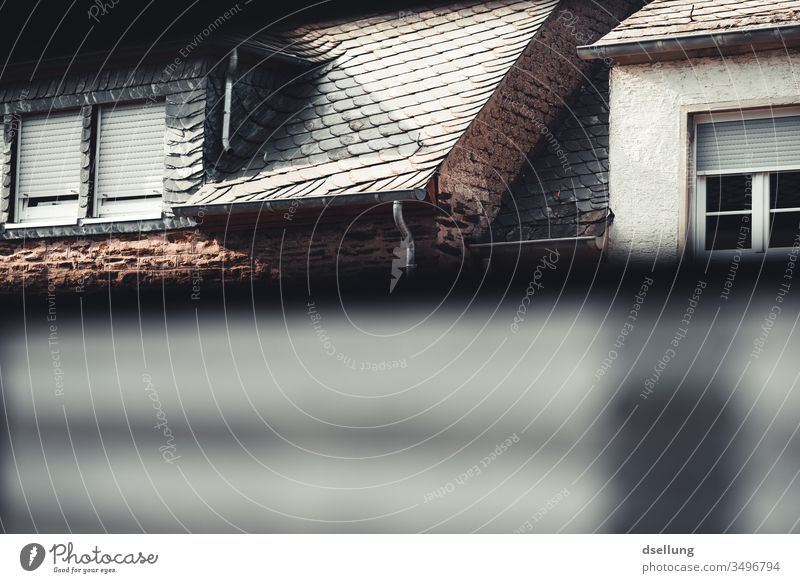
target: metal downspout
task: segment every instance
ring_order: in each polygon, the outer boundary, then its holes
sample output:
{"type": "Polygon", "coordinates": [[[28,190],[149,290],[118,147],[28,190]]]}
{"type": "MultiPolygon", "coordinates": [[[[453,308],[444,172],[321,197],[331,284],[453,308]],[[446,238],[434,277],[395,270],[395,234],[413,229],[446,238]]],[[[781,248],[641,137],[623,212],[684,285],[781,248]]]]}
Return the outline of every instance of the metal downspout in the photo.
{"type": "Polygon", "coordinates": [[[228,153],[232,148],[230,142],[230,123],[232,104],[232,94],[233,78],[236,72],[238,65],[238,52],[235,47],[230,54],[227,72],[226,73],[224,95],[223,122],[222,127],[222,138],[221,138],[223,150],[228,153]]]}
{"type": "Polygon", "coordinates": [[[393,203],[393,215],[394,221],[402,237],[400,249],[402,254],[404,250],[404,264],[402,268],[406,276],[411,277],[416,269],[415,256],[415,243],[412,235],[405,222],[403,214],[403,202],[396,199],[393,203]]]}

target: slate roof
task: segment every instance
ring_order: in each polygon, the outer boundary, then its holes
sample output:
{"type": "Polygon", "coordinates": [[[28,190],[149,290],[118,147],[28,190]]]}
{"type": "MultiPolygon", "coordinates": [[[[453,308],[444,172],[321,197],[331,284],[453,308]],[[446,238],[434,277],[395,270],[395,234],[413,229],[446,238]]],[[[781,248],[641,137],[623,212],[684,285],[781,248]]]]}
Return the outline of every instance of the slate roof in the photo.
{"type": "Polygon", "coordinates": [[[593,46],[600,46],[635,41],[643,41],[740,30],[756,30],[800,23],[800,0],[654,0],[646,6],[626,19],[593,46]]]}
{"type": "Polygon", "coordinates": [[[323,63],[333,59],[339,54],[336,49],[337,45],[336,40],[317,34],[306,34],[299,37],[295,35],[286,35],[279,33],[271,33],[264,30],[255,35],[233,34],[221,35],[215,40],[217,45],[223,45],[227,42],[230,47],[246,48],[254,52],[259,52],[267,61],[274,56],[282,56],[294,59],[299,63],[308,64],[323,63]]]}
{"type": "Polygon", "coordinates": [[[552,129],[541,127],[542,140],[528,157],[530,164],[502,199],[501,208],[488,236],[482,242],[498,242],[572,237],[589,235],[602,236],[609,218],[608,197],[608,146],[609,124],[608,95],[608,69],[600,64],[591,79],[584,85],[557,127],[552,129]]]}
{"type": "Polygon", "coordinates": [[[281,92],[281,103],[288,102],[282,124],[265,132],[262,146],[241,171],[204,186],[187,204],[220,204],[348,193],[393,191],[423,187],[489,98],[498,84],[553,10],[558,0],[496,0],[488,2],[465,2],[401,13],[387,9],[383,14],[337,22],[308,25],[280,34],[305,46],[324,46],[336,57],[281,92]]]}

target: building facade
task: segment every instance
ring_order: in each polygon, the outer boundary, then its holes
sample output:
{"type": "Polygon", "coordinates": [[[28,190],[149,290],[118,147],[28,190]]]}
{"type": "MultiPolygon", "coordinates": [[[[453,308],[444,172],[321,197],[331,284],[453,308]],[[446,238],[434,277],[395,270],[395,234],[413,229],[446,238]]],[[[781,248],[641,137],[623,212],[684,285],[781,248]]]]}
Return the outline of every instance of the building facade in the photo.
{"type": "Polygon", "coordinates": [[[671,2],[655,0],[594,45],[578,49],[585,58],[604,61],[612,67],[610,99],[610,197],[615,219],[609,234],[609,251],[614,259],[672,264],[685,261],[780,258],[797,246],[796,236],[800,230],[800,91],[798,32],[799,2],[671,2]]]}
{"type": "MultiPolygon", "coordinates": [[[[575,47],[601,38],[641,3],[619,0],[601,6],[575,0],[495,0],[347,17],[337,22],[317,22],[248,37],[217,33],[197,47],[193,39],[173,41],[148,52],[145,60],[134,51],[50,61],[31,79],[23,65],[5,75],[0,97],[4,115],[3,181],[0,193],[0,277],[4,291],[79,290],[150,285],[302,280],[311,276],[459,270],[481,254],[477,245],[539,239],[543,229],[525,229],[531,217],[520,215],[517,230],[493,228],[509,203],[535,158],[561,150],[551,137],[573,118],[572,105],[595,86],[599,66],[579,59],[575,47]]],[[[602,171],[606,154],[604,120],[595,120],[599,150],[583,145],[566,171],[580,166],[586,185],[576,197],[558,187],[534,204],[539,222],[548,222],[548,206],[560,207],[559,232],[566,237],[603,234],[608,216],[604,179],[586,178],[586,163],[602,171]],[[565,201],[579,210],[564,213],[565,201]]]]}

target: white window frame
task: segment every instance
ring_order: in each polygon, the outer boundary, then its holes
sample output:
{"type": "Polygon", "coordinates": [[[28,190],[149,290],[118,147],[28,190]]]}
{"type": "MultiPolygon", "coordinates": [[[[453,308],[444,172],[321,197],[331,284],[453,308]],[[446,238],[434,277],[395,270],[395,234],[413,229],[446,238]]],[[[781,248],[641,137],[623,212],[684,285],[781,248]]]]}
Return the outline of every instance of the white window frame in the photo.
{"type": "MultiPolygon", "coordinates": [[[[92,130],[95,136],[95,142],[93,150],[93,166],[95,178],[91,187],[90,194],[91,200],[89,217],[81,218],[77,216],[68,218],[43,218],[32,220],[26,220],[23,216],[23,202],[24,198],[19,191],[19,181],[21,161],[20,151],[22,135],[22,128],[26,115],[46,115],[48,112],[32,112],[23,116],[18,122],[15,138],[15,161],[13,171],[14,185],[11,194],[11,203],[13,211],[13,222],[7,222],[4,226],[9,229],[47,227],[54,226],[77,226],[83,224],[110,223],[117,223],[148,220],[159,220],[164,218],[164,199],[163,176],[159,199],[161,207],[158,211],[139,213],[122,214],[103,217],[99,216],[100,207],[96,181],[99,166],[102,162],[100,156],[101,125],[100,120],[104,109],[130,105],[140,105],[146,108],[149,102],[139,100],[126,102],[101,104],[96,105],[97,112],[92,121],[92,130]]],[[[49,111],[50,115],[63,112],[74,111],[74,107],[49,111]]],[[[166,151],[164,157],[164,170],[166,170],[166,151]]],[[[155,103],[163,104],[165,100],[161,99],[155,103]]],[[[166,126],[164,137],[166,141],[166,126]]]]}
{"type": "MultiPolygon", "coordinates": [[[[19,189],[19,182],[21,162],[21,157],[20,153],[22,136],[22,128],[25,123],[27,115],[41,116],[43,115],[48,117],[54,113],[69,112],[76,112],[80,111],[73,108],[59,110],[55,110],[48,112],[33,112],[18,118],[15,136],[15,143],[13,147],[15,148],[14,179],[14,185],[12,197],[14,223],[9,223],[5,226],[10,227],[18,226],[26,228],[33,228],[47,226],[59,226],[76,225],[79,219],[77,215],[73,218],[55,218],[49,219],[27,220],[23,217],[24,203],[25,199],[19,189]]],[[[80,192],[75,193],[70,193],[78,196],[78,205],[80,198],[80,192]]]]}
{"type": "MultiPolygon", "coordinates": [[[[93,120],[93,129],[96,135],[94,153],[94,182],[92,190],[91,218],[83,220],[87,223],[109,223],[129,221],[162,219],[164,215],[163,209],[164,199],[163,176],[162,174],[162,186],[160,194],[160,199],[162,210],[150,213],[135,213],[104,217],[100,216],[102,203],[97,191],[97,179],[102,161],[100,151],[102,137],[101,124],[101,118],[105,109],[114,109],[120,106],[131,106],[138,105],[145,107],[152,103],[144,101],[125,102],[102,104],[97,105],[97,114],[93,120]]],[[[166,153],[165,152],[162,168],[166,170],[166,153]]],[[[163,105],[164,99],[154,102],[163,105]]],[[[166,139],[166,127],[165,129],[164,139],[166,139]]],[[[129,198],[136,198],[134,195],[129,198]]]]}
{"type": "Polygon", "coordinates": [[[770,209],[770,174],[779,172],[800,171],[800,165],[778,165],[768,168],[761,167],[739,168],[722,171],[697,171],[697,126],[705,123],[786,117],[800,115],[800,107],[783,107],[779,108],[764,108],[739,111],[725,111],[694,115],[693,122],[692,167],[694,171],[694,191],[690,232],[692,236],[692,248],[696,256],[701,257],[731,258],[736,255],[758,258],[771,251],[786,251],[792,247],[768,247],[770,218],[772,213],[793,212],[800,214],[800,207],[784,209],[770,209]],[[751,210],[706,212],[706,176],[729,176],[732,175],[752,175],[752,203],[751,210]],[[751,248],[706,250],[706,218],[710,216],[719,216],[728,215],[739,216],[750,214],[751,248]]]}

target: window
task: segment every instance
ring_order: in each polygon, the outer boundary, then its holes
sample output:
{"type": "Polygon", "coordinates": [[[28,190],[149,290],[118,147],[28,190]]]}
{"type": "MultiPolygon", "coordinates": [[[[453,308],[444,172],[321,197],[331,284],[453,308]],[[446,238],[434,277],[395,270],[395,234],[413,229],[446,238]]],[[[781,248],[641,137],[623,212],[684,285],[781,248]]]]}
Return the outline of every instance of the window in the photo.
{"type": "Polygon", "coordinates": [[[76,221],[78,216],[78,202],[80,183],[82,118],[79,110],[49,114],[27,116],[21,121],[19,133],[15,215],[20,223],[35,222],[58,223],[76,221]]]}
{"type": "Polygon", "coordinates": [[[696,121],[696,197],[694,231],[694,245],[696,253],[763,253],[771,249],[791,248],[800,234],[800,115],[796,112],[739,112],[698,117],[696,121]]]}
{"type": "Polygon", "coordinates": [[[127,215],[148,216],[160,216],[162,199],[165,156],[165,106],[163,102],[145,105],[120,105],[101,108],[99,114],[96,181],[94,213],[96,217],[118,217],[127,215]]]}
{"type": "Polygon", "coordinates": [[[79,218],[103,220],[160,218],[162,214],[163,182],[166,155],[165,144],[166,127],[164,102],[98,106],[91,131],[96,148],[90,149],[89,134],[83,131],[84,117],[80,109],[23,116],[18,134],[14,217],[16,222],[23,224],[76,224],[79,218]],[[87,182],[90,210],[81,214],[80,201],[81,185],[87,182]],[[91,161],[94,169],[94,183],[88,185],[88,175],[80,173],[91,161]]]}

